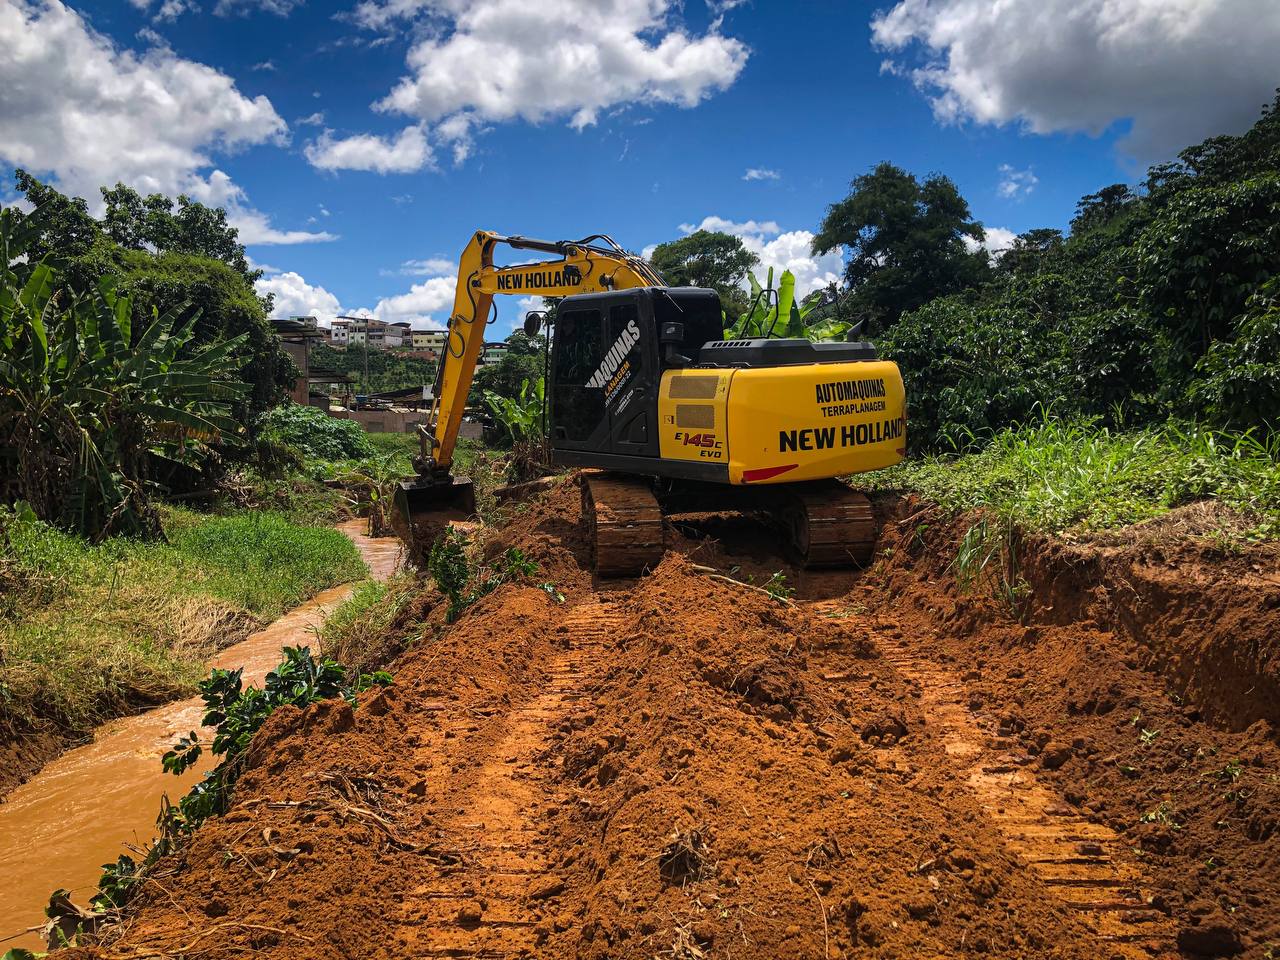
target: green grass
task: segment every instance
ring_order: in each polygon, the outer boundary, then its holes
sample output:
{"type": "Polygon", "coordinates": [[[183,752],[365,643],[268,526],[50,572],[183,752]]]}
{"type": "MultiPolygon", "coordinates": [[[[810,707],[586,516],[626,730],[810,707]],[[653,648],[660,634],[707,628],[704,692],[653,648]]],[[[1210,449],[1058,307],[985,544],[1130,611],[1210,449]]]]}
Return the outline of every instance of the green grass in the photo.
{"type": "Polygon", "coordinates": [[[76,735],[111,717],[193,691],[209,655],[326,587],[367,576],[367,570],[352,542],[336,530],[298,525],[277,514],[250,512],[214,517],[175,507],[163,510],[169,543],[117,538],[94,545],[35,520],[0,509],[0,580],[5,588],[0,610],[0,737],[46,727],[76,735]]]}
{"type": "MultiPolygon", "coordinates": [[[[307,526],[329,526],[352,516],[353,512],[351,501],[342,490],[327,486],[319,479],[295,469],[283,476],[266,476],[255,470],[246,470],[233,479],[241,491],[240,502],[250,504],[254,509],[280,514],[296,524],[307,526]]],[[[222,512],[231,516],[243,508],[235,506],[223,507],[222,512]]]]}
{"type": "Polygon", "coordinates": [[[323,656],[342,662],[350,669],[365,673],[384,668],[410,641],[413,631],[410,627],[398,632],[391,629],[405,607],[414,597],[417,589],[413,576],[403,574],[386,583],[367,581],[357,585],[351,596],[334,610],[326,620],[320,635],[320,650],[323,656]]]}
{"type": "Polygon", "coordinates": [[[416,433],[367,433],[367,439],[377,453],[385,455],[399,455],[407,462],[418,453],[419,447],[416,433]]]}
{"type": "Polygon", "coordinates": [[[1175,508],[1198,501],[1215,501],[1229,508],[1234,521],[1220,533],[1225,539],[1251,541],[1280,539],[1280,441],[1175,424],[1141,430],[1114,432],[1089,421],[1064,421],[1049,416],[1036,423],[997,432],[980,452],[958,456],[939,456],[916,459],[866,477],[874,489],[909,489],[956,511],[985,508],[1027,530],[1061,534],[1112,530],[1161,516],[1175,508]]]}

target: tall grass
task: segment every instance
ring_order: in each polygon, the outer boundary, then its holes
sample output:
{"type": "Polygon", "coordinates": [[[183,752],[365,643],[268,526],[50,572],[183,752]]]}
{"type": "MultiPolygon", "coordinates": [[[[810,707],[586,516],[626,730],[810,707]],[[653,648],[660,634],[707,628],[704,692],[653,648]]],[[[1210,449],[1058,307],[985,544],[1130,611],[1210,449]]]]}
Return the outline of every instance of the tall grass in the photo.
{"type": "Polygon", "coordinates": [[[0,738],[43,727],[75,735],[110,717],[194,691],[208,656],[327,586],[367,576],[367,570],[350,540],[335,530],[296,525],[275,514],[254,513],[212,517],[172,508],[163,511],[169,543],[112,538],[95,545],[34,519],[0,509],[0,567],[6,579],[5,603],[0,604],[0,738]]]}
{"type": "Polygon", "coordinates": [[[996,432],[979,452],[960,456],[937,456],[908,462],[870,476],[873,487],[910,489],[953,509],[986,508],[1026,529],[1057,533],[1111,530],[1158,517],[1175,508],[1198,501],[1217,501],[1238,517],[1227,535],[1249,540],[1280,539],[1280,440],[1250,433],[1234,434],[1197,425],[1173,424],[1132,431],[1112,431],[1091,420],[1063,420],[1047,414],[1033,423],[996,432]]]}

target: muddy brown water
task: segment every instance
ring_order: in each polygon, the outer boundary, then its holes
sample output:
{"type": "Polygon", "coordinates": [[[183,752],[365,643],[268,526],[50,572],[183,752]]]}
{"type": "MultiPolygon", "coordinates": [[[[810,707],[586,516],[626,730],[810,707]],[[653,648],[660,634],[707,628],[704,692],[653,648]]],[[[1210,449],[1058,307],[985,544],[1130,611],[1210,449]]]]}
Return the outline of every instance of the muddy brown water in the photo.
{"type": "MultiPolygon", "coordinates": [[[[160,758],[178,736],[199,728],[203,710],[200,698],[191,698],[105,724],[97,730],[92,742],[61,755],[0,803],[0,953],[13,947],[43,948],[43,939],[35,932],[44,922],[43,910],[53,889],[67,888],[76,902],[84,905],[96,890],[102,864],[113,861],[130,845],[142,846],[152,837],[163,794],[177,800],[214,764],[209,757],[179,778],[162,772],[160,758]]],[[[219,653],[208,666],[229,669],[243,667],[245,683],[260,685],[266,674],[280,662],[282,646],[315,645],[315,631],[334,608],[351,594],[353,587],[349,584],[325,590],[242,642],[219,653]]],[[[391,576],[401,559],[399,540],[365,536],[366,521],[357,518],[338,527],[354,541],[375,579],[391,576]]]]}

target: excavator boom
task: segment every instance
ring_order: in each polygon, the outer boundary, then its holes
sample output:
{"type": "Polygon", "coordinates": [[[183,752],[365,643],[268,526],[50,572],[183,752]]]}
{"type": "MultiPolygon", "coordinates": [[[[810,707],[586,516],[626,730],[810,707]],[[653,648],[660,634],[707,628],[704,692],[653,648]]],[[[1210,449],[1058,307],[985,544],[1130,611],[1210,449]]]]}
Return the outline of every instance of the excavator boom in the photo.
{"type": "Polygon", "coordinates": [[[456,292],[444,350],[438,368],[431,411],[427,423],[419,429],[420,454],[415,463],[419,478],[401,484],[396,495],[393,524],[417,560],[448,522],[472,515],[476,509],[472,481],[454,477],[451,471],[455,449],[476,365],[483,350],[485,332],[494,296],[551,297],[662,285],[664,280],[642,259],[629,254],[603,234],[576,241],[544,241],[477,230],[461,255],[456,292]],[[494,266],[494,249],[502,244],[512,249],[556,254],[561,259],[506,266],[494,266]]]}

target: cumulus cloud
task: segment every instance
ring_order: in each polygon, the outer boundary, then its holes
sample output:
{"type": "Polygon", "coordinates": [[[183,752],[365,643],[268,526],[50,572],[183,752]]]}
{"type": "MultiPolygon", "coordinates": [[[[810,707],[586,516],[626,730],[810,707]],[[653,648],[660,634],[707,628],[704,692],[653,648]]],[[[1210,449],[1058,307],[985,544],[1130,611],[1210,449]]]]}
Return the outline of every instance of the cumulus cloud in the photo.
{"type": "MultiPolygon", "coordinates": [[[[451,146],[455,163],[462,163],[473,151],[473,139],[482,124],[518,120],[536,123],[564,117],[577,130],[595,124],[601,112],[625,104],[667,104],[690,108],[733,83],[745,65],[749,51],[741,41],[721,34],[719,17],[706,33],[696,36],[670,21],[678,0],[559,0],[555,3],[530,3],[525,0],[362,0],[349,15],[355,23],[370,30],[400,29],[403,21],[415,21],[421,28],[407,55],[408,73],[373,107],[381,112],[403,114],[433,129],[432,137],[451,146]]],[[[329,152],[316,150],[315,157],[328,158],[329,152]]]]}
{"type": "Polygon", "coordinates": [[[1083,131],[1097,136],[1118,120],[1132,122],[1122,148],[1142,162],[1167,158],[1182,147],[1215,134],[1241,131],[1257,119],[1261,106],[1272,99],[1277,82],[1276,50],[1280,43],[1280,5],[1273,0],[955,0],[902,0],[872,19],[874,43],[887,51],[915,50],[921,55],[912,68],[896,63],[889,72],[905,73],[930,97],[936,116],[946,122],[1019,123],[1032,132],[1083,131]]]}
{"type": "Polygon", "coordinates": [[[781,175],[778,171],[765,168],[748,168],[742,178],[745,181],[770,180],[779,180],[781,175]]]}
{"type": "Polygon", "coordinates": [[[762,281],[769,268],[774,268],[775,282],[783,270],[790,270],[795,275],[797,295],[801,297],[840,279],[843,273],[843,250],[839,249],[819,256],[812,255],[811,246],[815,234],[806,230],[783,231],[775,221],[754,221],[736,222],[716,216],[707,216],[698,224],[684,223],[679,228],[686,233],[704,230],[728,233],[741,238],[745,247],[759,257],[760,262],[755,272],[762,281]]]}
{"type": "Polygon", "coordinates": [[[691,108],[713,92],[730,86],[744,67],[749,52],[741,42],[712,31],[697,38],[667,23],[674,0],[567,0],[554,4],[530,4],[522,0],[438,0],[430,9],[451,21],[452,31],[442,37],[428,37],[414,45],[407,58],[412,74],[402,79],[379,106],[431,122],[468,109],[491,121],[519,118],[536,123],[555,116],[568,116],[576,129],[595,123],[600,111],[627,102],[667,103],[691,108]],[[572,71],[572,82],[566,82],[562,69],[547,69],[551,63],[572,71]]]}
{"type": "Polygon", "coordinates": [[[413,172],[434,164],[433,155],[425,134],[420,127],[414,126],[405,129],[393,137],[383,137],[370,134],[363,134],[343,138],[334,136],[333,131],[326,129],[316,141],[307,145],[304,150],[305,156],[312,165],[322,169],[334,171],[342,169],[369,171],[383,174],[413,172]]]}
{"type": "Polygon", "coordinates": [[[1023,199],[1033,191],[1038,182],[1038,178],[1030,168],[1019,170],[1008,164],[1001,164],[999,168],[1000,180],[997,189],[998,196],[1008,199],[1023,199]]]}
{"type": "Polygon", "coordinates": [[[242,95],[231,78],[214,68],[178,57],[166,46],[153,47],[141,56],[118,48],[108,39],[92,30],[78,14],[57,0],[35,5],[22,0],[0,0],[0,35],[5,38],[5,55],[0,58],[0,162],[54,177],[61,189],[84,197],[96,208],[101,208],[99,186],[123,182],[145,193],[186,193],[204,202],[223,203],[247,242],[298,242],[332,237],[274,230],[265,215],[249,206],[243,192],[221,170],[201,174],[213,165],[212,153],[234,151],[254,144],[283,143],[288,129],[267,98],[242,95]]]}
{"type": "Polygon", "coordinates": [[[322,286],[309,284],[299,273],[289,271],[266,276],[255,282],[255,290],[261,296],[274,295],[272,318],[287,318],[295,316],[312,316],[328,325],[342,311],[338,298],[322,286]]]}
{"type": "Polygon", "coordinates": [[[410,321],[415,328],[430,327],[443,328],[454,299],[456,288],[456,276],[438,276],[412,285],[408,292],[379,300],[372,312],[377,319],[387,322],[410,321]]]}
{"type": "Polygon", "coordinates": [[[452,274],[433,277],[411,286],[409,292],[379,299],[374,307],[343,307],[338,297],[319,284],[312,284],[295,271],[274,273],[259,279],[255,284],[256,291],[263,296],[270,294],[275,297],[271,317],[313,316],[327,326],[338,316],[372,317],[385,322],[408,321],[414,329],[445,329],[456,286],[456,276],[452,274]]]}
{"type": "Polygon", "coordinates": [[[985,249],[993,255],[1001,253],[1009,249],[1018,235],[1015,231],[1001,227],[985,227],[985,237],[983,241],[976,241],[967,236],[963,238],[966,247],[971,251],[985,249]]]}

